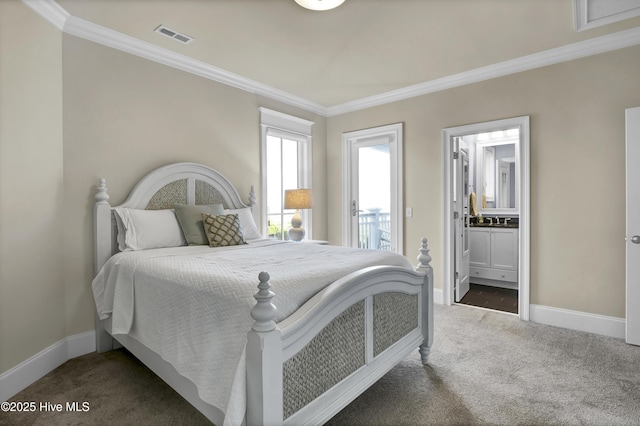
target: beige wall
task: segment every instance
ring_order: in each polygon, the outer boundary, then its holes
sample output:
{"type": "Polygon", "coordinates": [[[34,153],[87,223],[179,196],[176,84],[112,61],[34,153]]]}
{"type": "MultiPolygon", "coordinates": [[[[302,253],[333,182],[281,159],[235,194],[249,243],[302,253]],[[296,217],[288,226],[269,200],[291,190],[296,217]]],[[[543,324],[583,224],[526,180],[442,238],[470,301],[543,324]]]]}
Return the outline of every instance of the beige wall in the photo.
{"type": "Polygon", "coordinates": [[[61,34],[56,28],[34,13],[20,1],[0,1],[0,159],[0,374],[66,336],[64,318],[66,304],[62,265],[64,237],[62,199],[63,188],[62,137],[61,34]]]}
{"type": "Polygon", "coordinates": [[[531,303],[617,317],[625,317],[624,232],[625,208],[624,183],[624,108],[640,105],[640,46],[621,50],[410,99],[403,101],[329,118],[327,130],[327,174],[329,239],[336,244],[341,241],[341,195],[340,191],[341,157],[341,133],[398,122],[404,122],[404,172],[405,204],[414,208],[414,216],[405,220],[405,253],[413,259],[421,235],[429,237],[437,287],[442,288],[443,251],[443,191],[442,128],[519,116],[530,115],[531,121],[531,303]]]}
{"type": "MultiPolygon", "coordinates": [[[[246,201],[252,184],[260,191],[260,131],[258,107],[264,106],[313,121],[313,151],[314,195],[319,205],[325,205],[325,118],[262,98],[250,93],[68,35],[64,35],[63,85],[64,89],[64,162],[66,215],[65,222],[68,237],[65,244],[66,319],[67,331],[69,335],[93,329],[94,308],[90,284],[93,276],[93,259],[92,215],[94,191],[98,178],[106,177],[112,206],[123,202],[134,184],[144,175],[162,165],[182,161],[193,161],[212,166],[230,179],[246,201]]],[[[326,218],[323,210],[314,211],[314,237],[326,237],[326,218]]]]}

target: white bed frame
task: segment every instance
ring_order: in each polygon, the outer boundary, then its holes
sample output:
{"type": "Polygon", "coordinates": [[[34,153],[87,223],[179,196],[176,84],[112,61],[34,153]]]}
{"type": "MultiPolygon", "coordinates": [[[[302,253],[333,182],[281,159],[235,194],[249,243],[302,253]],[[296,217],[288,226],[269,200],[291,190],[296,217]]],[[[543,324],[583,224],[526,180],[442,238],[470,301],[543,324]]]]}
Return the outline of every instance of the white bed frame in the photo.
{"type": "MultiPolygon", "coordinates": [[[[253,326],[247,337],[246,357],[247,371],[247,406],[246,421],[248,425],[307,424],[322,424],[331,418],[419,346],[422,362],[426,364],[433,337],[433,275],[426,241],[423,237],[418,258],[419,263],[415,271],[389,266],[369,267],[343,277],[320,292],[284,321],[275,324],[276,307],[270,302],[274,294],[270,289],[269,276],[265,271],[257,277],[258,291],[255,296],[257,302],[251,311],[253,326]],[[284,413],[283,388],[283,364],[300,353],[322,332],[328,334],[331,322],[357,304],[364,304],[364,339],[365,363],[327,390],[286,418],[284,413]],[[409,295],[417,299],[417,325],[407,334],[400,337],[379,353],[374,353],[374,340],[377,339],[374,318],[380,318],[376,297],[391,294],[409,295]]],[[[194,163],[178,163],[159,168],[147,175],[134,187],[126,201],[118,207],[146,209],[156,193],[179,180],[186,188],[186,200],[188,204],[197,204],[196,182],[211,186],[219,193],[226,208],[239,208],[250,207],[256,216],[255,196],[252,187],[248,206],[243,203],[237,191],[225,177],[209,167],[194,163]]],[[[215,424],[222,425],[225,415],[218,409],[200,399],[195,385],[180,374],[157,354],[127,335],[111,336],[111,320],[96,320],[97,350],[102,352],[114,349],[120,344],[125,347],[215,424]]],[[[105,180],[100,178],[95,197],[95,274],[99,272],[106,261],[117,251],[116,228],[105,180]]]]}

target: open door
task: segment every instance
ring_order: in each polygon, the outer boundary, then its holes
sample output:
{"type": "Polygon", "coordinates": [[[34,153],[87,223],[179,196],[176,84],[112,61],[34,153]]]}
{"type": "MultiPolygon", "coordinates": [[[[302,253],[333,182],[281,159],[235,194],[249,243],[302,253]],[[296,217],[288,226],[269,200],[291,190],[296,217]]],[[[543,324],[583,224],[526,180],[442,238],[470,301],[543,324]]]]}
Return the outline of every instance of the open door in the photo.
{"type": "Polygon", "coordinates": [[[453,146],[454,152],[453,156],[455,181],[454,190],[454,224],[456,268],[454,290],[455,301],[459,303],[469,290],[470,286],[469,279],[469,256],[470,252],[469,235],[469,164],[469,158],[468,149],[462,138],[455,138],[453,146]]]}
{"type": "Polygon", "coordinates": [[[626,340],[628,344],[640,345],[640,107],[626,110],[626,340]]]}

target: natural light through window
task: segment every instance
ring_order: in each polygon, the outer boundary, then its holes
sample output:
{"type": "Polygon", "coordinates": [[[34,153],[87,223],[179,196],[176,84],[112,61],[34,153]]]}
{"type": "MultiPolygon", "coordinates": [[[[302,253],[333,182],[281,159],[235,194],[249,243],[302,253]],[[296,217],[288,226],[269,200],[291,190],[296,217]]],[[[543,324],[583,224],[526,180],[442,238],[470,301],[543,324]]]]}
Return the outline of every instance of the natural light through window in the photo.
{"type": "Polygon", "coordinates": [[[268,166],[267,173],[267,219],[268,237],[278,239],[288,239],[287,233],[291,225],[291,219],[293,215],[293,211],[286,211],[284,208],[283,195],[285,190],[290,189],[295,189],[299,187],[298,178],[299,173],[298,166],[298,141],[271,136],[267,136],[267,162],[268,166]]]}
{"type": "Polygon", "coordinates": [[[388,214],[390,210],[390,190],[391,186],[390,177],[390,155],[388,145],[384,144],[360,149],[359,156],[359,180],[360,184],[359,191],[360,208],[370,211],[382,211],[388,214]]]}
{"type": "MultiPolygon", "coordinates": [[[[261,116],[262,140],[262,232],[269,238],[288,240],[288,231],[291,227],[291,221],[295,211],[284,209],[284,194],[286,190],[301,188],[312,189],[311,156],[311,128],[313,122],[264,108],[260,108],[261,116]]],[[[307,238],[311,238],[312,230],[311,209],[300,210],[307,238]]]]}

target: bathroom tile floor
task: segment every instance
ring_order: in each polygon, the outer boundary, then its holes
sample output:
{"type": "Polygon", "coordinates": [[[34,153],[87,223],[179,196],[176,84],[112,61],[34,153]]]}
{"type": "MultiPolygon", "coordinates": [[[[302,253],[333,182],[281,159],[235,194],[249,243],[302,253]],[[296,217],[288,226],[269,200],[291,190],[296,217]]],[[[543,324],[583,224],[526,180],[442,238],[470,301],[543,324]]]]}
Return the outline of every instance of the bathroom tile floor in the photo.
{"type": "Polygon", "coordinates": [[[474,306],[518,314],[518,291],[514,290],[476,284],[470,284],[470,290],[459,303],[474,306]]]}

